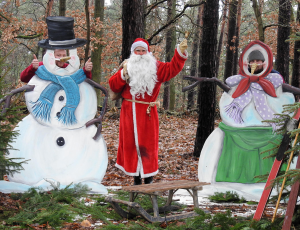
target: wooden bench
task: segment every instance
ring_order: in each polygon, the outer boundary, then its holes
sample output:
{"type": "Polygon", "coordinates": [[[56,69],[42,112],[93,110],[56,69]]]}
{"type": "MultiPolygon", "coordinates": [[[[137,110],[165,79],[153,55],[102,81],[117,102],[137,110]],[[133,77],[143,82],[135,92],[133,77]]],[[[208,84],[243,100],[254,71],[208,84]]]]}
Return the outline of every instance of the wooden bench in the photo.
{"type": "Polygon", "coordinates": [[[192,212],[162,217],[158,213],[171,210],[171,205],[173,196],[175,192],[179,189],[186,189],[193,198],[194,207],[199,208],[198,198],[197,193],[198,190],[202,190],[202,186],[210,184],[196,181],[182,180],[178,180],[174,181],[164,182],[158,183],[149,184],[130,186],[123,186],[122,190],[129,192],[129,201],[125,201],[108,196],[105,200],[111,204],[117,213],[121,216],[125,218],[130,219],[136,216],[136,215],[130,212],[131,208],[135,209],[140,215],[150,222],[159,222],[175,220],[196,216],[196,212],[192,212]],[[149,195],[152,202],[153,210],[153,217],[146,210],[141,207],[142,206],[134,201],[138,194],[142,194],[149,195]],[[162,193],[168,191],[168,198],[166,203],[164,207],[158,208],[157,198],[158,196],[162,196],[162,193]],[[126,211],[122,208],[121,208],[119,204],[123,204],[128,205],[128,210],[126,211]]]}

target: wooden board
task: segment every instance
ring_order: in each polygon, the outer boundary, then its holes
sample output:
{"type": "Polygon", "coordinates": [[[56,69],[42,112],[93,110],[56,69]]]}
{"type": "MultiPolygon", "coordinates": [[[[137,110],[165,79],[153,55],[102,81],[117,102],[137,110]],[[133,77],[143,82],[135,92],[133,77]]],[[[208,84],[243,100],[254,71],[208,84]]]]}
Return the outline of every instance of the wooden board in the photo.
{"type": "Polygon", "coordinates": [[[181,180],[177,180],[173,181],[163,182],[158,183],[148,184],[129,186],[123,186],[122,188],[124,191],[141,193],[150,194],[172,190],[179,189],[189,189],[196,188],[196,187],[200,188],[205,185],[209,185],[210,183],[201,182],[197,181],[181,180]]]}

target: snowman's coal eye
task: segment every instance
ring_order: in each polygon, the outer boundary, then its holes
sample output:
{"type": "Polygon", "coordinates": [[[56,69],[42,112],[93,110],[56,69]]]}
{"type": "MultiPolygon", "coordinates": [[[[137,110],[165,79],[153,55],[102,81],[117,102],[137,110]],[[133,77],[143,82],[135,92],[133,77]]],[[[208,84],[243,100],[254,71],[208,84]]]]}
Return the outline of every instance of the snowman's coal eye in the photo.
{"type": "Polygon", "coordinates": [[[59,118],[60,116],[60,112],[57,112],[56,116],[59,118]]]}
{"type": "Polygon", "coordinates": [[[63,101],[64,99],[63,95],[62,97],[61,95],[59,98],[59,101],[63,101]]]}
{"type": "Polygon", "coordinates": [[[59,137],[56,141],[58,146],[63,146],[65,143],[65,141],[63,137],[59,137]]]}

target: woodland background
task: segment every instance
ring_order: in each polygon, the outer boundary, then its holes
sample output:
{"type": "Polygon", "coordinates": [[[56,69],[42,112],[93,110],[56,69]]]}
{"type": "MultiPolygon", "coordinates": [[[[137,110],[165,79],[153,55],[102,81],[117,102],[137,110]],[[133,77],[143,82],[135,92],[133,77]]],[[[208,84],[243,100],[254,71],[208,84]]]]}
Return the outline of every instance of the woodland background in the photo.
{"type": "MultiPolygon", "coordinates": [[[[75,33],[77,38],[84,38],[88,40],[87,46],[77,49],[83,66],[86,60],[91,56],[93,64],[93,80],[108,88],[108,80],[111,75],[116,72],[120,63],[130,55],[130,47],[135,38],[142,37],[149,41],[151,50],[157,59],[161,61],[170,61],[174,53],[175,45],[180,43],[184,37],[185,31],[189,31],[188,44],[189,57],[184,68],[180,74],[162,87],[159,98],[163,112],[188,114],[193,111],[198,114],[198,121],[193,155],[198,157],[205,141],[215,127],[215,120],[218,116],[218,102],[222,91],[211,83],[202,83],[192,90],[182,93],[182,88],[192,83],[183,79],[184,75],[211,77],[217,77],[223,80],[230,76],[238,73],[238,58],[245,45],[254,40],[261,40],[271,47],[274,55],[274,68],[280,72],[286,81],[294,86],[299,87],[299,74],[300,70],[299,55],[300,42],[296,41],[299,28],[300,14],[300,1],[292,0],[167,0],[71,0],[8,0],[0,2],[0,57],[4,57],[9,52],[14,49],[1,66],[1,76],[5,76],[4,80],[8,85],[1,94],[23,85],[19,79],[20,74],[31,62],[34,54],[42,61],[42,51],[37,45],[38,41],[47,38],[47,29],[45,21],[46,16],[69,16],[75,18],[75,33]]],[[[120,101],[115,102],[109,101],[109,109],[120,106],[120,101]]],[[[98,95],[100,107],[103,95],[98,95]]]]}

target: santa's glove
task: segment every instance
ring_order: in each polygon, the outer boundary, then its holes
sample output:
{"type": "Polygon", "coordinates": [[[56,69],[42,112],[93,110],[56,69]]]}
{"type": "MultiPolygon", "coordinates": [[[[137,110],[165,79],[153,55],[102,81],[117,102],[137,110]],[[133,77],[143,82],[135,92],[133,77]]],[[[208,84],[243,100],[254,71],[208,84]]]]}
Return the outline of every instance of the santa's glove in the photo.
{"type": "Polygon", "coordinates": [[[124,60],[122,64],[121,64],[123,68],[123,75],[125,79],[125,80],[128,84],[129,78],[129,77],[127,69],[127,60],[125,60],[125,62],[124,60]]]}
{"type": "Polygon", "coordinates": [[[185,52],[188,46],[187,43],[187,39],[183,39],[183,41],[179,44],[179,48],[182,54],[185,54],[185,52]]]}

